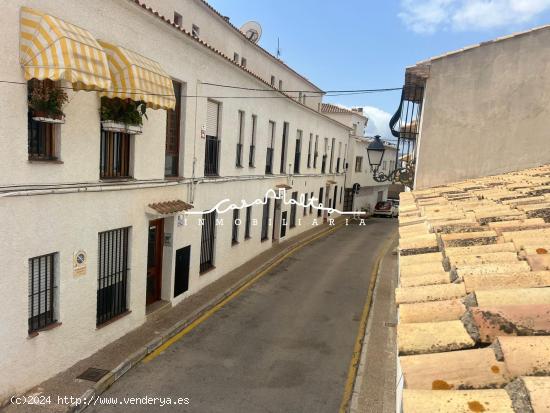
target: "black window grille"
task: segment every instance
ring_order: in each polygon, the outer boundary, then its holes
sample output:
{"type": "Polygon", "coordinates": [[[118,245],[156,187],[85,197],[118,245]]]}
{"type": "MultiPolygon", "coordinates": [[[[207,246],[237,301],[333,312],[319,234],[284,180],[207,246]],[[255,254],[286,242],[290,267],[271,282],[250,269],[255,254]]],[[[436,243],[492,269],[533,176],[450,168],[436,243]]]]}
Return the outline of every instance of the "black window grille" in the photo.
{"type": "Polygon", "coordinates": [[[29,159],[52,160],[56,160],[55,151],[55,126],[49,123],[39,122],[32,119],[32,115],[29,110],[28,119],[28,155],[29,159]]]}
{"type": "Polygon", "coordinates": [[[340,157],[337,158],[336,167],[336,172],[339,173],[340,171],[340,157]]]}
{"type": "Polygon", "coordinates": [[[96,324],[100,325],[127,311],[127,297],[128,263],[129,227],[127,227],[98,233],[98,250],[99,248],[98,271],[97,304],[97,311],[96,324]]]}
{"type": "Polygon", "coordinates": [[[311,192],[310,197],[311,202],[309,208],[309,213],[312,214],[313,207],[312,203],[313,205],[314,192],[311,192]]]}
{"type": "Polygon", "coordinates": [[[240,218],[240,210],[236,209],[233,210],[232,231],[232,245],[238,244],[239,232],[239,228],[240,218]]]}
{"type": "Polygon", "coordinates": [[[130,151],[130,135],[118,132],[110,132],[102,130],[101,133],[100,160],[100,178],[122,178],[129,177],[130,151]]]}
{"type": "MultiPolygon", "coordinates": [[[[322,186],[319,190],[319,196],[318,205],[321,204],[323,204],[324,200],[323,202],[324,189],[322,186]]],[[[320,217],[321,217],[322,213],[322,211],[323,210],[319,209],[317,211],[317,216],[320,217]]]]}
{"type": "Polygon", "coordinates": [[[304,196],[304,205],[307,205],[305,206],[304,206],[303,215],[306,216],[307,214],[307,210],[308,210],[307,206],[308,200],[308,193],[305,193],[304,196]]]}
{"type": "MultiPolygon", "coordinates": [[[[41,122],[33,120],[33,113],[30,107],[28,109],[28,155],[29,159],[50,160],[56,160],[55,135],[55,125],[50,123],[41,122]]],[[[54,88],[56,83],[48,79],[43,80],[31,79],[27,84],[28,97],[30,98],[33,89],[39,87],[41,83],[54,88]]]]}
{"type": "Polygon", "coordinates": [[[321,171],[322,173],[326,173],[326,167],[327,155],[323,155],[322,160],[321,171]]]}
{"type": "Polygon", "coordinates": [[[203,214],[202,219],[201,251],[200,260],[200,274],[214,267],[214,251],[215,231],[216,211],[211,211],[213,212],[203,214]]]}
{"type": "MultiPolygon", "coordinates": [[[[296,216],[297,206],[295,202],[294,201],[291,205],[290,214],[290,228],[292,228],[296,226],[296,216]]],[[[292,199],[295,201],[297,201],[298,193],[299,192],[293,192],[292,195],[292,199]]]]}
{"type": "Polygon", "coordinates": [[[270,208],[270,199],[265,197],[263,207],[262,223],[261,236],[261,240],[263,241],[268,239],[269,214],[270,208]]]}
{"type": "Polygon", "coordinates": [[[29,259],[29,293],[28,308],[29,312],[28,325],[28,332],[32,333],[56,322],[55,317],[55,291],[56,287],[55,282],[55,259],[56,253],[36,257],[29,259]]]}
{"type": "Polygon", "coordinates": [[[219,155],[220,141],[215,137],[211,136],[207,136],[205,144],[205,176],[215,176],[219,175],[219,155]]]}
{"type": "Polygon", "coordinates": [[[251,228],[252,210],[252,206],[248,206],[246,209],[246,213],[245,230],[245,239],[250,239],[251,237],[251,228]]]}
{"type": "Polygon", "coordinates": [[[335,209],[336,209],[337,198],[338,190],[338,186],[335,186],[334,189],[333,197],[333,201],[332,208],[335,209]]]}

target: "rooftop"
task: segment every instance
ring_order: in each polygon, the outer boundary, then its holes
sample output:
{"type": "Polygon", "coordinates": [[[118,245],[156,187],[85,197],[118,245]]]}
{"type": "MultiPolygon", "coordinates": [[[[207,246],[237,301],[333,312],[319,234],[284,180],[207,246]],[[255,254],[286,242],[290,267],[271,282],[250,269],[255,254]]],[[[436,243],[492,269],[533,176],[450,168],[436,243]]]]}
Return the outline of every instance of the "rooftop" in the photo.
{"type": "Polygon", "coordinates": [[[353,109],[355,108],[350,109],[343,106],[327,103],[322,103],[321,106],[321,112],[326,113],[334,113],[353,114],[361,117],[365,119],[369,119],[363,114],[362,108],[358,109],[353,109]]]}
{"type": "Polygon", "coordinates": [[[550,411],[550,253],[550,164],[528,170],[464,181],[428,189],[400,193],[400,283],[394,295],[399,309],[398,340],[399,360],[403,374],[403,412],[524,412],[541,413],[550,411]]]}

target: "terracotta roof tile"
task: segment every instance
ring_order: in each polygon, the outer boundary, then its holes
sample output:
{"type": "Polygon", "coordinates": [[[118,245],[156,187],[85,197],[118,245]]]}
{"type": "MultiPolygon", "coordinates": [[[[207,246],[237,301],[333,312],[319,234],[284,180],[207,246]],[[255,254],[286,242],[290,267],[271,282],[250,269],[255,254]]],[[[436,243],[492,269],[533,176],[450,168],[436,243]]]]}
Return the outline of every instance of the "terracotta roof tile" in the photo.
{"type": "Polygon", "coordinates": [[[507,370],[505,363],[497,360],[495,353],[491,348],[464,350],[441,353],[405,356],[399,358],[407,389],[446,390],[465,388],[473,388],[500,387],[510,381],[510,375],[507,370]],[[446,366],[443,372],[440,366],[446,366]]]}
{"type": "Polygon", "coordinates": [[[368,118],[361,113],[341,106],[328,103],[322,103],[321,106],[321,112],[328,113],[338,113],[353,114],[364,118],[366,119],[368,118]]]}
{"type": "Polygon", "coordinates": [[[446,390],[421,390],[405,389],[403,393],[403,413],[419,413],[423,412],[436,413],[470,413],[474,412],[493,413],[515,413],[512,406],[512,402],[507,392],[501,389],[491,390],[464,390],[460,391],[446,390]]]}
{"type": "Polygon", "coordinates": [[[474,347],[475,343],[460,320],[447,321],[428,323],[414,323],[410,324],[404,323],[400,323],[397,328],[398,343],[398,347],[400,354],[415,354],[444,352],[474,347]]]}
{"type": "Polygon", "coordinates": [[[399,307],[399,320],[403,323],[418,323],[459,320],[463,316],[466,311],[466,307],[461,299],[452,299],[450,300],[435,301],[406,304],[401,304],[399,307]]]}
{"type": "Polygon", "coordinates": [[[193,206],[181,200],[171,200],[173,201],[168,201],[149,204],[149,207],[158,213],[162,215],[167,215],[186,211],[193,208],[193,206]]]}
{"type": "Polygon", "coordinates": [[[506,387],[515,398],[516,411],[548,411],[548,396],[550,371],[550,165],[497,176],[469,180],[445,186],[410,192],[401,196],[401,207],[408,212],[400,215],[400,285],[395,292],[396,303],[399,307],[398,342],[404,376],[404,412],[428,411],[432,412],[511,411],[511,402],[505,390],[494,391],[492,387],[506,387]],[[525,375],[546,376],[536,383],[525,375]],[[459,389],[473,387],[483,390],[463,391],[459,389]]]}

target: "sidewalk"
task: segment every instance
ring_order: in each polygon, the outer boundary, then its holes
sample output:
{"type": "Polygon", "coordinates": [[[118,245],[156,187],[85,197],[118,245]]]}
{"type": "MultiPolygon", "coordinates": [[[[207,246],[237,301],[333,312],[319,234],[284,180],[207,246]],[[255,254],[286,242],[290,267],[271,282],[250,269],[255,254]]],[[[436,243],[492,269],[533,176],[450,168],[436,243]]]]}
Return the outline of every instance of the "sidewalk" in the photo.
{"type": "Polygon", "coordinates": [[[353,394],[350,406],[350,413],[395,413],[396,371],[396,324],[397,316],[394,301],[394,292],[397,285],[397,256],[393,253],[397,246],[397,239],[384,257],[381,263],[374,292],[372,311],[369,318],[353,394]]]}
{"type": "Polygon", "coordinates": [[[344,225],[344,218],[338,218],[335,226],[322,225],[313,228],[291,239],[278,244],[222,277],[174,307],[166,306],[148,316],[144,324],[131,332],[41,384],[26,393],[43,396],[51,396],[51,404],[43,405],[7,405],[2,411],[6,413],[21,412],[45,413],[54,412],[78,412],[84,409],[84,405],[71,405],[57,404],[58,396],[90,399],[100,394],[142,359],[203,314],[254,277],[280,260],[287,254],[312,240],[325,235],[344,225]],[[91,367],[107,370],[110,372],[97,383],[75,378],[91,367]]]}

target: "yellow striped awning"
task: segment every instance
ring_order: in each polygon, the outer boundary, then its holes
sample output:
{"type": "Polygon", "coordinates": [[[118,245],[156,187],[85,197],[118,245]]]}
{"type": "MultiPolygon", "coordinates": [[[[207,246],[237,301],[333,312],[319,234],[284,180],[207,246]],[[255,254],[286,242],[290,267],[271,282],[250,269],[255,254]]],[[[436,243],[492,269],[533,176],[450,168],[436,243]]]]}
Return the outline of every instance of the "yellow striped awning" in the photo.
{"type": "Polygon", "coordinates": [[[20,62],[24,69],[25,80],[29,80],[33,78],[57,80],[63,79],[71,83],[75,89],[100,90],[107,90],[111,88],[111,81],[105,52],[94,37],[86,30],[58,18],[27,7],[22,7],[20,18],[20,62]]]}
{"type": "Polygon", "coordinates": [[[148,107],[155,109],[174,109],[176,102],[172,80],[168,74],[163,70],[160,64],[126,48],[108,43],[100,40],[100,44],[106,52],[111,74],[112,86],[111,90],[102,93],[102,95],[113,98],[116,97],[123,99],[131,99],[135,101],[145,101],[148,107]]]}

